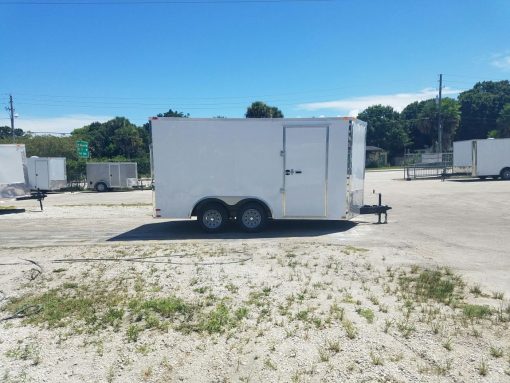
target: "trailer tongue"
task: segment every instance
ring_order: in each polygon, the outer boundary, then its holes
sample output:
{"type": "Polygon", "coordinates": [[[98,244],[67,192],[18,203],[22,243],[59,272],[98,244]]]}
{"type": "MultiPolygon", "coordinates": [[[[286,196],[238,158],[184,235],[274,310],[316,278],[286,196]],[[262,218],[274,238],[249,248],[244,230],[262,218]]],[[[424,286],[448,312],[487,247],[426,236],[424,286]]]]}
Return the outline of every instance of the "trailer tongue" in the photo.
{"type": "Polygon", "coordinates": [[[387,222],[387,212],[392,209],[390,206],[386,205],[382,205],[382,194],[378,192],[378,205],[363,205],[360,209],[360,213],[361,215],[372,214],[378,215],[378,220],[377,224],[386,224],[387,222]],[[381,221],[381,217],[384,213],[384,222],[381,221]]]}

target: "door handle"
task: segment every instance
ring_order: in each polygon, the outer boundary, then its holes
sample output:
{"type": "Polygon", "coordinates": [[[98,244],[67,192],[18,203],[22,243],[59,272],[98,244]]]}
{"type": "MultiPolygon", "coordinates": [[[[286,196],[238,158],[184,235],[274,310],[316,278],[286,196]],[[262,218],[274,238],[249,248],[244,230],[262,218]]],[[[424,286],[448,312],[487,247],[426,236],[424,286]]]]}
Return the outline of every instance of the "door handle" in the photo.
{"type": "Polygon", "coordinates": [[[301,170],[287,169],[285,171],[285,175],[291,175],[298,174],[302,174],[302,171],[301,170]]]}
{"type": "Polygon", "coordinates": [[[286,169],[285,171],[285,175],[291,175],[291,170],[290,169],[286,169]]]}

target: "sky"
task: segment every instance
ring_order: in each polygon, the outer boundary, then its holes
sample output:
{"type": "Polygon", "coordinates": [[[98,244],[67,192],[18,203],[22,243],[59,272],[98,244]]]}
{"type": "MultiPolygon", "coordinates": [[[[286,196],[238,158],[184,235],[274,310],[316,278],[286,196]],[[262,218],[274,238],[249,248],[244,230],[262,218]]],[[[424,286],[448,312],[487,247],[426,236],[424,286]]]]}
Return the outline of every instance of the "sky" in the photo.
{"type": "Polygon", "coordinates": [[[259,100],[280,108],[286,117],[353,116],[372,104],[390,105],[399,111],[411,102],[436,97],[438,89],[438,74],[444,73],[443,95],[453,97],[482,80],[510,79],[510,0],[477,1],[467,0],[368,0],[220,0],[186,1],[158,0],[0,0],[0,126],[10,124],[5,108],[12,93],[17,116],[16,127],[35,132],[67,132],[95,121],[105,121],[116,116],[124,116],[140,126],[151,116],[171,109],[188,113],[193,117],[244,117],[247,105],[259,100]]]}

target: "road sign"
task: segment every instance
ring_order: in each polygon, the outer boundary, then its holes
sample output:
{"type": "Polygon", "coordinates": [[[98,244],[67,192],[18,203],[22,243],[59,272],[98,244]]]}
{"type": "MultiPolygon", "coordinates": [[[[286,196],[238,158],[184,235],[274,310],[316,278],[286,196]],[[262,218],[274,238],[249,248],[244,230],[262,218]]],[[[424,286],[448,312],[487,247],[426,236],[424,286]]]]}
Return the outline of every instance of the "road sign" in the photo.
{"type": "Polygon", "coordinates": [[[90,152],[89,154],[89,149],[88,142],[86,141],[77,141],[76,144],[77,153],[79,158],[89,158],[90,152]]]}

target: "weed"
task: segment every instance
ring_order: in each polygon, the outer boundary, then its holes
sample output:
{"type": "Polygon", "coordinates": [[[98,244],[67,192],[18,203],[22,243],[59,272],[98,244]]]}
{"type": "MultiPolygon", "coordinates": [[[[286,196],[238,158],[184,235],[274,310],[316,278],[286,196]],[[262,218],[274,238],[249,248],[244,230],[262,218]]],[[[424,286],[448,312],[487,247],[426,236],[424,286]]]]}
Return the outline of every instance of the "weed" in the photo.
{"type": "Polygon", "coordinates": [[[463,315],[469,319],[473,320],[474,319],[479,319],[491,315],[491,309],[489,306],[483,305],[466,304],[463,308],[463,315]]]}
{"type": "Polygon", "coordinates": [[[451,337],[449,338],[442,343],[442,345],[446,350],[451,351],[452,351],[453,347],[452,346],[452,339],[451,337]]]}
{"type": "Polygon", "coordinates": [[[135,324],[133,324],[129,326],[126,333],[128,341],[129,342],[137,342],[139,335],[139,334],[141,330],[139,326],[135,324]]]}
{"type": "Polygon", "coordinates": [[[296,319],[303,321],[307,321],[309,317],[309,311],[307,310],[300,310],[296,315],[296,319]]]}
{"type": "Polygon", "coordinates": [[[21,344],[12,349],[9,350],[4,354],[8,357],[14,359],[26,361],[31,361],[31,364],[35,366],[39,364],[41,360],[39,347],[34,344],[28,343],[23,345],[21,344]]]}
{"type": "Polygon", "coordinates": [[[503,355],[503,350],[501,347],[497,347],[491,346],[490,349],[490,354],[495,358],[501,358],[503,355]]]}
{"type": "Polygon", "coordinates": [[[340,343],[338,340],[332,341],[334,340],[329,340],[327,343],[327,349],[335,354],[340,352],[341,348],[340,347],[340,343]]]}
{"type": "Polygon", "coordinates": [[[276,371],[277,369],[277,367],[275,363],[268,357],[264,360],[264,365],[270,369],[276,371]]]}
{"type": "Polygon", "coordinates": [[[380,355],[373,353],[375,352],[370,352],[370,356],[372,364],[376,366],[382,366],[384,363],[382,358],[380,355]]]}
{"type": "Polygon", "coordinates": [[[375,295],[371,295],[370,294],[369,299],[372,303],[373,304],[377,306],[378,304],[379,306],[379,300],[375,295]]]}
{"type": "Polygon", "coordinates": [[[203,287],[195,288],[193,291],[200,294],[205,294],[203,293],[207,292],[208,288],[207,286],[201,286],[203,287]]]}
{"type": "Polygon", "coordinates": [[[225,286],[228,291],[232,293],[237,293],[239,289],[238,287],[231,283],[230,283],[225,286]]]}
{"type": "Polygon", "coordinates": [[[400,332],[404,338],[408,339],[415,330],[416,330],[414,325],[410,323],[409,322],[408,320],[404,320],[397,323],[397,327],[400,332]]]}
{"type": "Polygon", "coordinates": [[[235,320],[230,313],[229,308],[223,303],[221,303],[216,306],[216,308],[207,315],[201,322],[199,326],[200,330],[206,331],[211,334],[214,333],[220,333],[224,332],[225,328],[233,326],[235,324],[235,320]]]}
{"type": "Polygon", "coordinates": [[[329,352],[325,349],[323,348],[319,348],[318,352],[319,354],[319,358],[320,362],[328,362],[330,358],[329,352]]]}
{"type": "Polygon", "coordinates": [[[480,285],[475,285],[470,288],[470,293],[475,294],[473,295],[478,296],[482,295],[482,291],[480,285]]]}
{"type": "Polygon", "coordinates": [[[388,319],[385,319],[384,332],[384,333],[388,333],[389,330],[393,323],[393,321],[388,319]]]}
{"type": "Polygon", "coordinates": [[[248,315],[248,308],[245,307],[241,307],[237,309],[234,314],[237,320],[241,320],[247,317],[248,315]]]}
{"type": "Polygon", "coordinates": [[[330,310],[329,310],[332,317],[340,321],[343,319],[344,315],[344,309],[340,307],[335,303],[334,303],[330,306],[330,310]]]}
{"type": "Polygon", "coordinates": [[[353,323],[349,320],[345,318],[344,319],[342,322],[342,324],[344,328],[349,339],[355,339],[357,335],[357,330],[353,323]]]}
{"type": "Polygon", "coordinates": [[[358,314],[366,319],[368,323],[373,323],[375,315],[374,314],[372,310],[368,308],[359,308],[355,310],[358,314]]]}
{"type": "Polygon", "coordinates": [[[488,366],[486,361],[483,357],[478,366],[478,371],[481,376],[486,376],[488,373],[488,366]]]}
{"type": "Polygon", "coordinates": [[[495,299],[499,300],[503,300],[504,296],[504,293],[502,292],[493,292],[492,294],[492,298],[495,299]]]}

